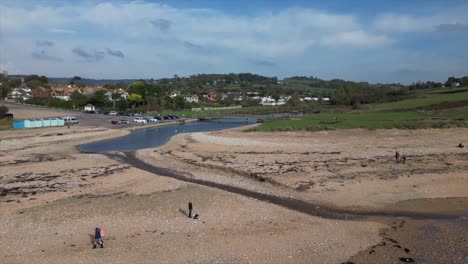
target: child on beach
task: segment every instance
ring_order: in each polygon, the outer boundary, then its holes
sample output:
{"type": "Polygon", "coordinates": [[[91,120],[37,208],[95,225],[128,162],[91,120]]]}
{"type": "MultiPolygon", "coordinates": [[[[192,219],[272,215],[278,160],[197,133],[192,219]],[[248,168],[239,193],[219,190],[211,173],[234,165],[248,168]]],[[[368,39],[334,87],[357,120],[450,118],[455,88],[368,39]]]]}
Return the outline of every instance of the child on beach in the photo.
{"type": "Polygon", "coordinates": [[[95,229],[95,233],[93,249],[94,248],[98,247],[97,246],[98,243],[102,249],[103,247],[103,239],[104,231],[101,229],[97,227],[95,229]]]}

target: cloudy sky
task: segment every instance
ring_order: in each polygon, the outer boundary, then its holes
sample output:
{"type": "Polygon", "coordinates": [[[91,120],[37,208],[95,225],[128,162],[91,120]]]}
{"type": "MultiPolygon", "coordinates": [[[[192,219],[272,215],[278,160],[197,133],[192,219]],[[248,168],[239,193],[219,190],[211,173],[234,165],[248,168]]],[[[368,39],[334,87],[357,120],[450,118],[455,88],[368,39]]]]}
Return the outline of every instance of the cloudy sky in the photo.
{"type": "Polygon", "coordinates": [[[452,75],[457,76],[468,75],[468,0],[444,0],[439,1],[423,0],[369,0],[337,1],[301,0],[291,1],[241,0],[212,1],[208,0],[162,1],[117,1],[1,0],[0,5],[0,69],[8,70],[9,74],[38,74],[56,77],[67,77],[76,75],[92,78],[156,78],[204,73],[250,72],[271,76],[285,77],[295,75],[317,76],[326,79],[339,78],[362,81],[379,82],[399,82],[408,83],[420,80],[443,80],[452,75]]]}

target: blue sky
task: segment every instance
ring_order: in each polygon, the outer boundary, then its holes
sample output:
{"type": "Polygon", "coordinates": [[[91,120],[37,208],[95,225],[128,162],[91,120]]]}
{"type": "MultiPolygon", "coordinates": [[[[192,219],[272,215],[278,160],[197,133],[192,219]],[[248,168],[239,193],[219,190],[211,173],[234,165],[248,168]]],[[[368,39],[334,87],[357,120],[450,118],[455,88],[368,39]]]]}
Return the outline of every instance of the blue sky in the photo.
{"type": "Polygon", "coordinates": [[[444,80],[449,76],[468,75],[468,1],[395,0],[315,1],[311,0],[281,1],[252,0],[222,1],[203,0],[197,1],[103,1],[89,0],[81,1],[5,0],[0,2],[0,69],[6,70],[11,74],[42,74],[55,77],[79,76],[93,78],[161,78],[175,75],[184,76],[199,73],[251,72],[269,76],[286,77],[296,75],[316,76],[326,79],[339,78],[359,81],[411,83],[420,80],[444,80]]]}

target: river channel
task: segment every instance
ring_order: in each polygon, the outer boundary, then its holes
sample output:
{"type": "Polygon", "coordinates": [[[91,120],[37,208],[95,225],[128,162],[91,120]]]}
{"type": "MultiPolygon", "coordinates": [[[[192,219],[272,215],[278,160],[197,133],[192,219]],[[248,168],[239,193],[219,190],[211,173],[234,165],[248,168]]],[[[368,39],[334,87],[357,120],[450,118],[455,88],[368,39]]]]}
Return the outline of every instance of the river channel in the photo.
{"type": "Polygon", "coordinates": [[[178,124],[142,129],[136,130],[126,136],[85,144],[80,146],[80,151],[87,153],[101,153],[101,154],[112,151],[129,152],[135,151],[141,149],[158,147],[165,144],[167,142],[174,136],[180,133],[203,132],[216,131],[243,126],[256,123],[256,118],[226,118],[224,119],[214,119],[210,121],[203,121],[191,122],[183,124],[178,124]]]}

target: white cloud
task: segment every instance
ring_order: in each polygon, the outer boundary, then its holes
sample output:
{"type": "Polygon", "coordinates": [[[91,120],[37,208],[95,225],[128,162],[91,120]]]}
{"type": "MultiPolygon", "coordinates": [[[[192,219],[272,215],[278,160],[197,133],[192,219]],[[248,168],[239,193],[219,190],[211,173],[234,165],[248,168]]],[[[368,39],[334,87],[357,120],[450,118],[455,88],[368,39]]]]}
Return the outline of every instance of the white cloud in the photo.
{"type": "Polygon", "coordinates": [[[77,32],[73,30],[60,28],[51,28],[47,30],[49,31],[48,32],[52,33],[65,34],[76,34],[77,32]]]}
{"type": "Polygon", "coordinates": [[[325,36],[320,40],[323,45],[331,46],[348,45],[365,47],[380,46],[391,43],[394,41],[388,37],[384,35],[379,35],[371,34],[367,33],[362,30],[358,30],[356,31],[344,32],[332,35],[325,36]]]}
{"type": "MultiPolygon", "coordinates": [[[[319,10],[292,8],[283,10],[277,13],[265,13],[254,16],[232,16],[215,10],[205,9],[183,9],[161,4],[139,1],[126,3],[118,3],[106,2],[93,5],[73,6],[60,8],[44,7],[35,7],[31,9],[8,8],[4,15],[6,20],[11,21],[6,27],[12,30],[20,28],[24,30],[31,29],[38,26],[44,28],[50,33],[73,34],[77,32],[66,27],[72,25],[81,25],[82,31],[102,31],[102,37],[116,35],[128,38],[139,38],[143,40],[150,40],[161,39],[167,41],[185,41],[202,45],[211,48],[225,48],[243,53],[254,54],[271,57],[299,55],[319,41],[324,34],[353,34],[357,29],[365,33],[355,16],[349,15],[335,14],[319,10]],[[164,21],[164,30],[156,26],[154,21],[164,21]]],[[[369,45],[363,41],[354,41],[354,45],[369,45]]]]}
{"type": "Polygon", "coordinates": [[[2,31],[11,32],[26,31],[30,30],[34,28],[46,28],[50,26],[64,24],[71,20],[66,15],[63,9],[49,7],[37,6],[31,9],[10,7],[0,5],[0,26],[2,31]]]}
{"type": "MultiPolygon", "coordinates": [[[[372,68],[376,65],[386,65],[390,58],[383,58],[376,63],[363,61],[362,57],[372,60],[379,54],[384,54],[403,47],[405,40],[393,32],[408,32],[425,31],[448,32],[466,29],[467,17],[461,10],[439,11],[425,15],[403,14],[379,14],[374,21],[364,23],[369,17],[305,8],[291,8],[273,12],[262,12],[246,15],[232,14],[228,11],[196,8],[179,8],[143,0],[131,1],[75,1],[63,4],[59,1],[38,1],[33,0],[11,1],[7,5],[5,1],[0,2],[0,30],[2,34],[0,41],[0,62],[15,62],[7,65],[11,72],[22,73],[37,73],[58,76],[85,75],[91,77],[133,77],[137,78],[171,76],[175,73],[220,72],[257,70],[263,73],[275,74],[280,73],[303,74],[322,73],[334,78],[336,72],[356,72],[355,63],[340,71],[341,63],[337,64],[331,58],[344,55],[372,68]],[[118,63],[106,52],[107,48],[124,53],[125,63],[118,63]],[[36,40],[53,40],[56,45],[38,50],[36,40]],[[54,62],[54,57],[63,59],[63,63],[54,62]],[[392,49],[379,49],[397,43],[392,49]],[[323,70],[327,62],[329,67],[323,70]],[[371,52],[367,47],[374,47],[371,52]]],[[[408,57],[403,56],[390,65],[402,64],[408,57]]],[[[462,37],[450,41],[457,45],[464,42],[462,37]]],[[[437,55],[437,60],[446,61],[445,57],[437,55]]],[[[437,53],[438,49],[434,48],[430,52],[437,53]]],[[[428,50],[422,50],[423,58],[428,50]]],[[[416,49],[408,48],[412,54],[416,49]]]]}
{"type": "Polygon", "coordinates": [[[390,32],[428,32],[437,31],[440,25],[466,25],[468,21],[468,17],[465,10],[462,8],[458,9],[442,10],[430,15],[422,15],[418,16],[414,15],[406,14],[388,13],[378,16],[373,23],[373,27],[379,31],[390,32]]]}

